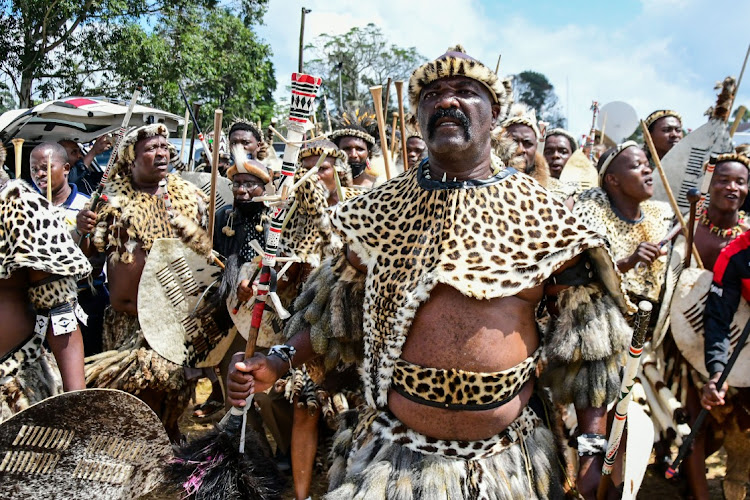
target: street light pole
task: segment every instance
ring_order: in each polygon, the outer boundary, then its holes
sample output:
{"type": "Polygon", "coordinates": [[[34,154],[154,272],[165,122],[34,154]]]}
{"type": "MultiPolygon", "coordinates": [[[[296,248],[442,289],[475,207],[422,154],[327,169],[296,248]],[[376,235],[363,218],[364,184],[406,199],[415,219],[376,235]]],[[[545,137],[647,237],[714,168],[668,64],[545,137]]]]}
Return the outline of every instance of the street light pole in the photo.
{"type": "Polygon", "coordinates": [[[301,21],[300,32],[299,53],[298,72],[301,73],[303,72],[303,65],[304,35],[305,15],[311,12],[311,9],[307,9],[303,6],[301,9],[301,21]]]}

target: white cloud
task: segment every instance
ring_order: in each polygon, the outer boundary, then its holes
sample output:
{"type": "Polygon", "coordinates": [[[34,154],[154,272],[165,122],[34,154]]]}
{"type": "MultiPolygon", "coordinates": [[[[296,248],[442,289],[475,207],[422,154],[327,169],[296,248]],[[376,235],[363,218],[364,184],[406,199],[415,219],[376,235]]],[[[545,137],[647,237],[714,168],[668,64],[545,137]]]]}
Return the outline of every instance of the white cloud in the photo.
{"type": "MultiPolygon", "coordinates": [[[[611,26],[598,26],[597,21],[553,24],[540,9],[504,7],[502,18],[496,18],[477,0],[383,0],[375,2],[277,0],[271,2],[262,34],[273,47],[279,88],[283,89],[291,72],[297,69],[300,9],[303,5],[313,10],[306,18],[305,37],[307,43],[320,33],[339,34],[371,22],[380,27],[392,43],[401,46],[415,46],[425,57],[434,58],[454,43],[462,43],[470,53],[492,67],[502,52],[501,74],[510,74],[530,69],[545,74],[555,86],[563,111],[568,113],[570,130],[576,134],[587,133],[591,119],[589,108],[593,99],[603,104],[615,100],[628,101],[642,118],[655,109],[672,108],[682,112],[685,127],[696,128],[706,122],[703,113],[714,101],[713,82],[729,74],[737,75],[745,51],[744,42],[720,35],[741,25],[750,15],[750,7],[728,4],[731,14],[716,1],[706,5],[694,0],[642,0],[641,10],[611,26]],[[724,25],[713,24],[714,32],[705,24],[724,19],[724,25]],[[705,46],[712,43],[724,49],[720,50],[705,46]]],[[[750,91],[744,90],[736,100],[750,104],[750,91]]],[[[742,88],[748,89],[749,75],[742,88]]]]}

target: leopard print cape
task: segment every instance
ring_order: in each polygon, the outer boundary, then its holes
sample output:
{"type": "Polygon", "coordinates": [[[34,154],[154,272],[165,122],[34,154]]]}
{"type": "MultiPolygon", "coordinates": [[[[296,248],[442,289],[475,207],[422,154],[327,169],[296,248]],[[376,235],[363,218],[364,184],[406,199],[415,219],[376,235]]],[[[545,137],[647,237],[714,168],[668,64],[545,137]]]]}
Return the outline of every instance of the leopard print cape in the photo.
{"type": "Polygon", "coordinates": [[[376,188],[336,207],[331,218],[332,225],[368,268],[365,286],[364,311],[365,353],[362,369],[367,401],[372,406],[385,408],[394,368],[417,310],[438,283],[449,285],[468,297],[487,299],[512,296],[542,283],[569,260],[587,250],[599,270],[599,277],[622,311],[630,307],[622,291],[619,276],[614,269],[605,238],[582,225],[567,209],[533,179],[506,167],[488,180],[444,183],[425,178],[424,169],[430,166],[426,160],[417,168],[411,169],[376,188]]]}
{"type": "MultiPolygon", "coordinates": [[[[312,174],[295,192],[295,198],[296,208],[285,228],[280,245],[280,255],[296,255],[305,263],[315,268],[319,266],[322,259],[336,254],[343,246],[341,239],[333,232],[330,222],[330,212],[327,199],[328,193],[325,187],[321,184],[318,174],[312,174]]],[[[362,193],[362,191],[348,186],[342,186],[345,201],[362,193]]],[[[295,174],[295,182],[299,181],[309,170],[298,168],[295,174]]]]}
{"type": "Polygon", "coordinates": [[[52,205],[44,198],[31,189],[23,180],[11,180],[0,191],[0,279],[7,279],[16,269],[25,268],[41,271],[60,276],[72,277],[79,281],[91,273],[92,268],[89,262],[75,243],[52,205]]]}
{"type": "Polygon", "coordinates": [[[167,238],[180,237],[188,246],[199,254],[206,255],[211,251],[203,228],[207,223],[207,197],[199,188],[176,175],[168,174],[166,178],[167,182],[167,189],[171,203],[171,215],[161,196],[145,193],[134,188],[130,177],[119,177],[109,181],[102,195],[107,195],[107,200],[98,211],[96,227],[93,237],[93,242],[99,252],[104,252],[110,248],[114,248],[114,258],[125,263],[133,263],[133,252],[136,247],[136,239],[147,253],[157,238],[167,238]],[[130,240],[123,245],[118,236],[121,229],[126,231],[130,240]]]}
{"type": "MultiPolygon", "coordinates": [[[[674,219],[674,214],[668,203],[649,200],[640,204],[643,217],[637,221],[625,221],[616,214],[605,191],[597,187],[583,192],[574,206],[574,214],[585,226],[608,238],[615,261],[623,259],[633,254],[640,243],[645,242],[656,244],[666,237],[674,219]]],[[[632,269],[623,274],[624,286],[627,292],[635,296],[643,297],[658,303],[665,280],[667,268],[667,255],[662,255],[649,266],[644,269],[632,269]]]]}

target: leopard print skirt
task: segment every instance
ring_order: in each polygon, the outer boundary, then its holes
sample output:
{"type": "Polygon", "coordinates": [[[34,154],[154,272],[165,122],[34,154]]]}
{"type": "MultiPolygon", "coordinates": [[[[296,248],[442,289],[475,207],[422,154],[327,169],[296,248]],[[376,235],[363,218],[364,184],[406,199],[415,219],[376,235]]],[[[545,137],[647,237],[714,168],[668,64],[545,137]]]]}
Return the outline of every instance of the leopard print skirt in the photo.
{"type": "Polygon", "coordinates": [[[0,366],[0,422],[5,421],[13,415],[49,397],[63,393],[62,381],[57,364],[53,355],[42,346],[42,337],[34,333],[31,338],[4,356],[0,366]]]}
{"type": "Polygon", "coordinates": [[[330,490],[325,498],[329,500],[349,500],[353,498],[382,499],[519,499],[564,498],[556,457],[556,449],[553,434],[541,425],[541,421],[528,406],[504,432],[489,439],[480,441],[450,441],[431,438],[410,430],[389,412],[368,407],[359,413],[352,411],[343,416],[341,426],[334,441],[332,466],[329,472],[330,490]]]}

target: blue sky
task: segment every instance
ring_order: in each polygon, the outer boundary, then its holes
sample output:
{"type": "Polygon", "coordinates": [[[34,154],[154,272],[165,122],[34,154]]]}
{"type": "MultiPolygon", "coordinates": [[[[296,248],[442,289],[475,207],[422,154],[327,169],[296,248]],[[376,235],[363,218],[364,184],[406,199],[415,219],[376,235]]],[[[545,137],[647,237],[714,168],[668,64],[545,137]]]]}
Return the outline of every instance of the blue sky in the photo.
{"type": "MultiPolygon", "coordinates": [[[[543,72],[554,85],[564,114],[569,117],[569,129],[576,134],[587,133],[591,120],[590,107],[592,99],[604,104],[611,101],[626,101],[642,119],[653,110],[664,108],[676,109],[683,115],[685,127],[694,129],[705,123],[704,111],[715,102],[714,84],[728,75],[738,76],[750,39],[750,1],[651,0],[607,2],[569,1],[392,0],[357,2],[342,0],[271,0],[264,25],[257,31],[272,46],[281,98],[290,73],[296,70],[300,14],[302,5],[313,10],[306,18],[305,39],[307,43],[320,33],[339,34],[373,21],[395,45],[414,46],[426,57],[435,58],[449,46],[460,42],[471,55],[494,67],[498,54],[502,53],[501,76],[528,70],[543,72]]],[[[736,103],[750,106],[750,72],[748,68],[736,103]]]]}

